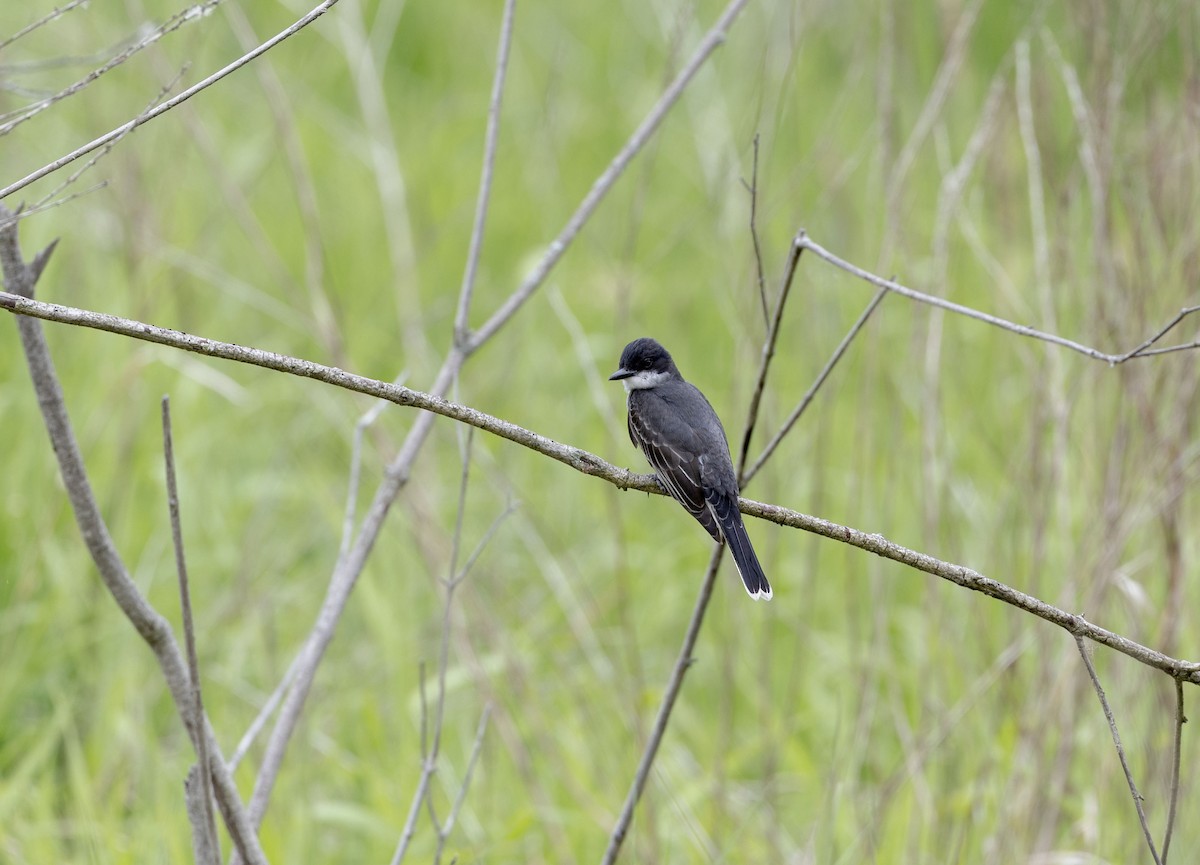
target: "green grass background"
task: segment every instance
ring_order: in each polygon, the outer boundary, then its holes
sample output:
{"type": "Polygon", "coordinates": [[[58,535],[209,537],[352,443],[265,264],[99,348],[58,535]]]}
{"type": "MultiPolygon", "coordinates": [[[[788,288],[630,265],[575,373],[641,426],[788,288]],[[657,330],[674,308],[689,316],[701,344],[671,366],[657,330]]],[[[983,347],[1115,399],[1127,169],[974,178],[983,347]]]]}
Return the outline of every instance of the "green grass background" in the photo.
{"type": "MultiPolygon", "coordinates": [[[[462,372],[458,400],[642,471],[624,433],[623,392],[605,381],[627,339],[650,333],[664,342],[739,438],[764,333],[748,219],[753,137],[760,135],[758,221],[770,293],[798,228],[852,261],[926,291],[1113,352],[1133,347],[1200,292],[1200,12],[1188,2],[818,2],[753,2],[537,295],[462,372]],[[990,128],[958,195],[950,195],[952,172],[982,122],[990,128]],[[1020,102],[1029,106],[1040,170],[1021,131],[1020,102]],[[1019,40],[1027,39],[1028,77],[1018,71],[1019,40]]],[[[1150,861],[1106,725],[1071,637],[997,602],[827,540],[755,521],[749,528],[776,592],[770,605],[750,603],[726,562],[678,705],[624,854],[627,862],[1014,863],[1150,861]]],[[[22,223],[26,252],[62,238],[38,296],[428,387],[448,345],[472,221],[501,3],[343,1],[311,29],[125,140],[72,188],[108,185],[22,223]]],[[[889,297],[748,495],[846,523],[975,569],[1178,657],[1197,657],[1197,356],[1183,353],[1112,368],[1067,351],[889,297]]],[[[517,501],[452,606],[445,733],[433,800],[443,817],[458,790],[484,704],[494,706],[478,768],[445,854],[462,862],[596,862],[623,800],[686,624],[710,548],[701,530],[669,500],[624,492],[482,433],[475,437],[461,543],[471,550],[507,505],[517,501]]],[[[318,384],[80,329],[46,327],[98,500],[131,573],[157,609],[179,623],[161,460],[159,397],[170,394],[206,706],[228,754],[284,672],[313,622],[338,550],[354,424],[370,402],[318,384]]],[[[0,862],[190,862],[181,784],[193,755],[152,657],[105,593],[70,515],[11,321],[0,327],[0,862]]],[[[349,605],[289,751],[261,836],[272,862],[387,861],[398,839],[420,771],[419,664],[435,667],[457,502],[462,429],[439,419],[349,605]]],[[[715,2],[520,3],[473,321],[479,325],[524,276],[721,9],[715,2]]],[[[190,84],[293,21],[300,5],[225,3],[0,140],[4,184],[134,116],[181,70],[190,84]]],[[[1,111],[79,78],[177,6],[134,0],[82,8],[0,51],[1,111]]],[[[753,452],[788,414],[873,291],[811,256],[799,266],[753,452]]],[[[1094,653],[1157,838],[1166,822],[1175,700],[1171,680],[1100,648],[1094,653]]],[[[366,435],[360,513],[415,416],[391,407],[366,435]]],[[[1200,854],[1194,732],[1186,726],[1173,862],[1200,854]]],[[[50,10],[48,3],[0,7],[0,37],[50,10]]],[[[408,861],[430,861],[436,840],[423,816],[408,861]]],[[[236,777],[248,798],[262,743],[236,777]]],[[[62,172],[17,196],[35,202],[62,172]]]]}

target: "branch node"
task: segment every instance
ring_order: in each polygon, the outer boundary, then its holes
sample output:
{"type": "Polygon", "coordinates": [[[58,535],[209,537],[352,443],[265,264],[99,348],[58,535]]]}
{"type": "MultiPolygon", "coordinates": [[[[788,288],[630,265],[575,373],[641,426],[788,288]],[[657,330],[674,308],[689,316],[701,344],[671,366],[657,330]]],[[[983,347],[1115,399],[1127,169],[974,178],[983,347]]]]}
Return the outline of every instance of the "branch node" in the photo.
{"type": "Polygon", "coordinates": [[[52,254],[56,248],[59,242],[60,238],[55,238],[51,243],[35,256],[30,266],[32,281],[35,283],[39,280],[52,254]]]}

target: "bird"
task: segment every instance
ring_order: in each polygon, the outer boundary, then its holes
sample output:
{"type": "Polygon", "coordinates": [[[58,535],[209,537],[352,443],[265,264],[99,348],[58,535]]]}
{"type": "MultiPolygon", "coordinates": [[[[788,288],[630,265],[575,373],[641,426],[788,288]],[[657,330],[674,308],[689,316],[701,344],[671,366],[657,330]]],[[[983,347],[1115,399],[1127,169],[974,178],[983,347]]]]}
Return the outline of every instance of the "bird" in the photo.
{"type": "Polygon", "coordinates": [[[724,429],[714,409],[700,390],[684,379],[668,351],[655,339],[644,337],[633,340],[622,351],[618,369],[608,379],[622,382],[627,393],[628,431],[633,445],[643,452],[665,490],[689,512],[717,542],[727,544],[746,589],[752,598],[770,600],[773,592],[745,529],[738,504],[740,490],[724,429]]]}

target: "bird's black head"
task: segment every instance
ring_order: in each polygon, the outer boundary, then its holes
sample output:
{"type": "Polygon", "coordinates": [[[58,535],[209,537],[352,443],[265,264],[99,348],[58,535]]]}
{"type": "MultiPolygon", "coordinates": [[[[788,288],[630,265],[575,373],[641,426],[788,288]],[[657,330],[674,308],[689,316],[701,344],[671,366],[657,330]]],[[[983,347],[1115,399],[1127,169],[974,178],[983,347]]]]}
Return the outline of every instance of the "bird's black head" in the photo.
{"type": "Polygon", "coordinates": [[[652,338],[643,337],[630,342],[623,351],[620,360],[620,368],[610,376],[610,380],[636,380],[628,383],[636,387],[650,387],[672,377],[681,377],[670,355],[662,345],[652,338]]]}

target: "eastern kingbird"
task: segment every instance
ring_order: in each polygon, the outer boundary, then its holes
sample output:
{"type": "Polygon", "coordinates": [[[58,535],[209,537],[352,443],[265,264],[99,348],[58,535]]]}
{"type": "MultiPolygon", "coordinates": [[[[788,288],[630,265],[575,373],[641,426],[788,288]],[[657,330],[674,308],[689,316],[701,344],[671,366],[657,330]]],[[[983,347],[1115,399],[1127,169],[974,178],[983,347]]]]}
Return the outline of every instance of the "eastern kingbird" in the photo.
{"type": "Polygon", "coordinates": [[[770,600],[773,592],[751,545],[738,506],[739,489],[725,433],[717,414],[699,389],[684,380],[667,350],[652,338],[639,338],[628,344],[620,357],[620,367],[609,380],[621,380],[628,394],[628,429],[632,443],[644,453],[664,487],[720,543],[727,544],[750,597],[770,600]]]}

